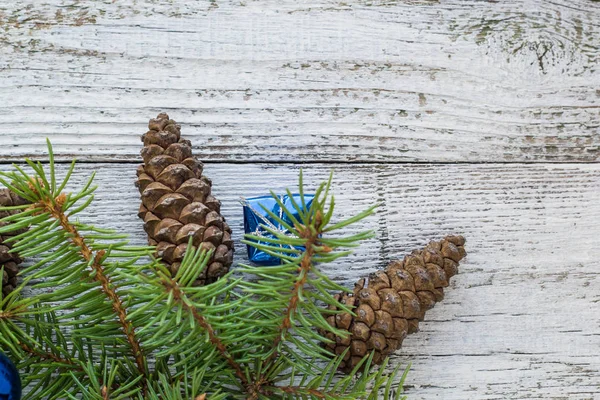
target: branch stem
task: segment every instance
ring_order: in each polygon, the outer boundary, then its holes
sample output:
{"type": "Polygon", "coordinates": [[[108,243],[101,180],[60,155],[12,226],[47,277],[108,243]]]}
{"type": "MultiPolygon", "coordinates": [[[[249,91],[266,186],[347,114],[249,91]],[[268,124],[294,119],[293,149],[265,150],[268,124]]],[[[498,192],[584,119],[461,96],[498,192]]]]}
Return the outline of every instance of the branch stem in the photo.
{"type": "Polygon", "coordinates": [[[173,298],[183,306],[185,310],[191,313],[195,321],[208,333],[210,342],[211,342],[235,372],[236,375],[240,380],[244,388],[250,393],[255,392],[251,384],[250,384],[241,367],[234,359],[228,351],[225,345],[218,336],[215,330],[207,319],[198,311],[196,307],[190,305],[185,301],[183,299],[185,295],[177,283],[171,280],[163,280],[163,285],[173,294],[173,298]]]}
{"type": "Polygon", "coordinates": [[[143,391],[146,391],[147,381],[147,372],[145,364],[145,358],[138,340],[136,336],[135,329],[132,324],[127,318],[127,311],[113,284],[107,275],[102,264],[105,253],[104,249],[95,253],[89,248],[84,238],[73,224],[71,224],[67,216],[61,208],[66,198],[64,194],[60,194],[54,201],[50,200],[42,199],[38,205],[43,208],[54,218],[58,220],[63,230],[70,234],[70,239],[74,245],[78,248],[80,253],[84,260],[91,264],[92,271],[95,272],[94,279],[101,285],[101,289],[112,303],[112,307],[118,318],[122,329],[130,345],[137,368],[140,373],[144,378],[142,381],[143,391]]]}
{"type": "MultiPolygon", "coordinates": [[[[300,296],[300,290],[305,286],[308,279],[309,273],[313,265],[313,258],[315,255],[315,247],[318,243],[321,232],[322,215],[319,209],[315,215],[314,219],[308,222],[316,229],[311,230],[308,226],[297,226],[296,228],[299,232],[300,236],[306,240],[304,245],[305,249],[298,270],[299,277],[295,283],[280,327],[279,334],[275,339],[272,348],[272,352],[265,362],[264,373],[260,376],[259,382],[268,382],[265,375],[271,368],[279,355],[279,346],[288,332],[293,328],[292,318],[293,314],[297,309],[300,296]]],[[[256,397],[248,397],[248,400],[254,400],[258,399],[258,395],[261,391],[260,385],[258,385],[256,397]]]]}
{"type": "Polygon", "coordinates": [[[71,365],[76,366],[75,362],[70,359],[65,359],[58,356],[54,354],[46,352],[42,352],[36,349],[30,347],[24,343],[19,343],[19,345],[24,351],[32,356],[47,360],[51,360],[58,363],[71,365]]]}
{"type": "Polygon", "coordinates": [[[278,347],[287,333],[292,327],[292,315],[296,310],[298,305],[300,289],[305,285],[308,278],[308,273],[312,266],[312,257],[315,255],[313,245],[315,244],[316,238],[310,238],[306,244],[306,250],[300,264],[299,272],[304,272],[301,278],[296,281],[292,291],[290,300],[286,309],[282,323],[280,327],[279,335],[276,337],[272,347],[273,351],[264,364],[269,365],[279,356],[278,347]]]}

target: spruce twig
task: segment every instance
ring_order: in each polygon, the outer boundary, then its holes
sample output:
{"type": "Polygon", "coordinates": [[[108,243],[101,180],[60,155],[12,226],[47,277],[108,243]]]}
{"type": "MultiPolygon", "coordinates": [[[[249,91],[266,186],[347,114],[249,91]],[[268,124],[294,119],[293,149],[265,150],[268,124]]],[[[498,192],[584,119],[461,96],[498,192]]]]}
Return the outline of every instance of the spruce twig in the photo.
{"type": "MultiPolygon", "coordinates": [[[[272,347],[271,354],[265,362],[264,370],[269,373],[275,359],[276,360],[279,354],[279,344],[283,341],[285,336],[293,326],[292,317],[297,309],[300,296],[300,292],[307,282],[309,274],[311,270],[313,257],[315,256],[315,246],[319,245],[318,240],[321,234],[322,213],[319,209],[315,214],[315,221],[307,221],[309,226],[315,226],[312,230],[308,226],[298,225],[295,227],[299,233],[300,237],[305,240],[303,245],[306,249],[301,258],[297,280],[294,284],[290,298],[284,314],[279,333],[275,339],[272,347]]],[[[259,381],[266,378],[264,373],[259,379],[259,381]]],[[[258,397],[251,397],[250,400],[254,400],[258,397]]]]}
{"type": "Polygon", "coordinates": [[[198,323],[208,334],[210,342],[214,345],[221,355],[235,371],[235,373],[242,383],[245,388],[250,388],[249,382],[243,372],[241,367],[234,359],[231,355],[213,327],[199,311],[196,307],[192,306],[185,296],[176,282],[172,280],[168,280],[164,276],[162,281],[167,291],[172,294],[175,301],[183,307],[186,311],[190,312],[198,323]]]}
{"type": "MultiPolygon", "coordinates": [[[[48,196],[50,192],[44,192],[39,193],[39,200],[32,207],[42,212],[48,213],[50,216],[59,222],[62,228],[67,234],[71,241],[78,249],[83,259],[87,262],[94,274],[92,275],[93,279],[101,285],[102,291],[110,301],[112,303],[112,307],[120,322],[122,331],[126,338],[129,344],[139,372],[142,377],[141,384],[144,392],[146,389],[146,381],[147,377],[146,362],[140,343],[135,333],[135,328],[128,319],[127,315],[127,311],[116,289],[109,276],[105,273],[105,269],[102,263],[106,256],[106,250],[92,251],[74,224],[70,222],[68,217],[63,210],[68,197],[63,192],[54,197],[48,196]]],[[[32,185],[33,190],[38,185],[32,185]]],[[[41,181],[39,186],[43,188],[41,181]]]]}
{"type": "Polygon", "coordinates": [[[43,352],[37,349],[32,348],[25,343],[20,343],[20,347],[27,353],[31,355],[32,357],[36,357],[42,360],[47,360],[52,361],[59,364],[74,365],[78,365],[74,360],[60,357],[52,353],[48,352],[43,352]]]}

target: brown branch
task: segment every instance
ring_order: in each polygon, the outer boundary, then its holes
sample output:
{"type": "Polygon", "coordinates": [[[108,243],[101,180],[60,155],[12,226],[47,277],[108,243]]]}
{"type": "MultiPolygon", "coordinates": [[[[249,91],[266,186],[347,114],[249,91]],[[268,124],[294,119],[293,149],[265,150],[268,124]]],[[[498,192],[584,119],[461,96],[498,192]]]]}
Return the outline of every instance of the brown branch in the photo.
{"type": "Polygon", "coordinates": [[[27,305],[21,305],[18,306],[11,309],[4,310],[0,309],[0,320],[18,319],[19,317],[19,313],[27,311],[27,305]]]}
{"type": "Polygon", "coordinates": [[[313,243],[315,243],[315,239],[310,238],[306,244],[306,250],[300,264],[299,271],[305,271],[304,276],[295,283],[288,306],[284,314],[284,318],[280,327],[279,335],[275,339],[272,348],[272,353],[267,359],[264,365],[269,365],[279,354],[277,348],[282,341],[283,337],[292,326],[291,318],[293,313],[297,308],[299,299],[299,290],[305,285],[308,278],[308,272],[312,265],[311,259],[314,255],[313,243]]]}
{"type": "Polygon", "coordinates": [[[103,385],[101,389],[101,395],[103,400],[109,400],[109,393],[108,389],[106,385],[103,385]]]}
{"type": "MultiPolygon", "coordinates": [[[[75,363],[72,359],[68,359],[62,358],[52,353],[48,352],[43,352],[38,350],[31,347],[25,343],[19,342],[18,344],[21,349],[33,357],[37,357],[41,359],[54,361],[58,363],[72,365],[77,367],[77,369],[82,370],[80,366],[75,363]]],[[[17,314],[14,312],[0,311],[0,319],[9,319],[17,317],[17,314]]],[[[20,307],[15,311],[20,312],[24,307],[20,307]]]]}
{"type": "MultiPolygon", "coordinates": [[[[279,355],[278,348],[282,341],[285,334],[293,327],[292,318],[292,314],[297,310],[299,298],[300,289],[304,287],[308,279],[308,275],[312,267],[312,260],[315,254],[314,246],[318,244],[318,240],[321,233],[321,229],[322,215],[319,209],[317,211],[314,220],[309,222],[314,222],[315,231],[311,231],[307,226],[296,226],[300,237],[306,239],[304,252],[298,270],[299,275],[303,276],[295,282],[288,305],[284,314],[284,317],[280,327],[279,334],[275,339],[272,348],[272,352],[264,363],[265,366],[264,371],[268,371],[273,363],[279,355]]],[[[260,386],[260,381],[265,383],[269,382],[265,378],[265,373],[260,378],[257,384],[257,393],[261,393],[260,386]]],[[[258,395],[248,398],[248,400],[256,400],[258,395]]]]}
{"type": "Polygon", "coordinates": [[[0,310],[0,320],[7,320],[15,318],[16,316],[15,312],[11,311],[6,311],[0,310]]]}
{"type": "Polygon", "coordinates": [[[95,273],[94,279],[101,285],[102,290],[111,302],[113,309],[117,315],[123,331],[131,347],[132,351],[138,370],[144,377],[142,384],[145,393],[147,383],[146,382],[147,373],[144,360],[144,356],[139,342],[135,333],[135,329],[130,321],[127,320],[127,311],[109,278],[106,274],[102,264],[102,260],[105,254],[104,249],[95,253],[90,249],[82,235],[78,232],[77,228],[70,223],[68,217],[61,208],[66,200],[66,196],[62,194],[55,199],[43,199],[36,205],[41,207],[53,217],[58,220],[63,230],[70,234],[70,239],[79,249],[84,260],[91,263],[91,268],[95,273]]]}
{"type": "Polygon", "coordinates": [[[50,360],[58,363],[71,365],[76,367],[80,370],[82,370],[81,367],[76,364],[73,360],[69,359],[65,359],[58,356],[52,353],[42,352],[36,349],[30,347],[24,343],[19,343],[19,345],[24,351],[32,356],[40,358],[46,360],[50,360]]]}
{"type": "Polygon", "coordinates": [[[171,280],[164,280],[163,278],[162,282],[165,287],[173,294],[173,298],[181,304],[186,310],[191,313],[195,321],[208,333],[210,341],[215,347],[221,355],[234,370],[237,376],[246,390],[252,395],[258,395],[255,392],[254,385],[251,385],[242,370],[240,365],[236,362],[228,351],[224,343],[221,341],[216,332],[210,323],[204,316],[199,313],[196,307],[191,306],[186,302],[182,300],[185,295],[181,290],[178,284],[171,280]]]}
{"type": "Polygon", "coordinates": [[[277,348],[283,339],[282,338],[292,326],[291,318],[293,313],[297,308],[299,299],[299,290],[305,285],[308,278],[308,273],[312,266],[312,259],[315,254],[314,247],[321,233],[319,229],[321,224],[321,215],[319,210],[315,217],[316,227],[314,235],[307,227],[297,227],[301,237],[306,239],[305,248],[306,250],[303,255],[298,272],[304,272],[303,277],[296,281],[280,328],[279,335],[276,337],[272,347],[273,351],[264,364],[269,365],[278,355],[277,348]]]}
{"type": "Polygon", "coordinates": [[[0,311],[0,320],[6,320],[14,318],[14,314],[12,312],[8,312],[0,311]]]}

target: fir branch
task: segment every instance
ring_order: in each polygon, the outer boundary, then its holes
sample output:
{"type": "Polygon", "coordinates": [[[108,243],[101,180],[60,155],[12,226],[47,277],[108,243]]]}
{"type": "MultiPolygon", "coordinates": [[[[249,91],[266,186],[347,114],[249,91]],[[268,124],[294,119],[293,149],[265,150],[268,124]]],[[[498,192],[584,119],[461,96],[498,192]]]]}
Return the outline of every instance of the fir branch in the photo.
{"type": "Polygon", "coordinates": [[[173,295],[173,299],[183,307],[184,309],[192,314],[195,321],[207,332],[210,341],[215,347],[221,355],[234,370],[236,375],[240,380],[243,386],[249,391],[253,391],[252,387],[242,370],[241,366],[236,362],[227,349],[225,345],[218,336],[215,330],[209,322],[190,302],[185,300],[185,295],[180,288],[178,284],[173,280],[169,280],[163,279],[162,282],[167,291],[173,295]]]}
{"type": "Polygon", "coordinates": [[[33,206],[39,208],[48,213],[59,222],[63,230],[68,233],[71,241],[78,249],[84,260],[89,263],[91,269],[94,273],[94,279],[101,285],[102,289],[106,296],[111,302],[114,311],[117,315],[123,331],[130,345],[139,372],[144,378],[142,382],[142,387],[146,387],[147,372],[145,362],[145,358],[140,344],[136,337],[135,328],[127,318],[127,311],[122,301],[109,277],[105,272],[102,262],[106,254],[105,250],[100,250],[94,253],[87,244],[84,238],[79,232],[75,225],[70,222],[68,217],[62,209],[67,199],[66,194],[61,194],[52,200],[41,196],[38,203],[33,206]]]}
{"type": "MultiPolygon", "coordinates": [[[[158,260],[147,258],[155,249],[129,246],[124,236],[68,219],[86,208],[93,200],[91,179],[78,194],[66,195],[62,192],[73,169],[72,165],[64,182],[57,184],[50,147],[50,175],[47,179],[40,163],[27,162],[37,174],[31,179],[20,166],[12,173],[0,173],[0,181],[33,204],[20,213],[4,218],[2,222],[14,222],[13,229],[30,227],[29,232],[11,237],[14,250],[28,257],[40,256],[40,260],[22,271],[25,281],[10,295],[0,301],[6,307],[0,313],[0,344],[18,357],[26,356],[20,367],[32,372],[24,381],[31,389],[31,399],[142,400],[223,400],[227,399],[268,400],[298,399],[375,400],[382,391],[387,400],[395,374],[384,376],[382,367],[377,373],[370,373],[371,357],[364,362],[364,372],[359,376],[339,377],[336,372],[345,355],[331,354],[320,345],[327,340],[320,331],[343,336],[341,331],[330,327],[323,315],[323,304],[345,312],[349,312],[330,292],[343,289],[319,270],[320,263],[333,261],[347,254],[347,250],[370,236],[369,232],[342,237],[328,237],[331,231],[346,227],[371,213],[370,209],[356,217],[330,225],[334,204],[332,196],[329,210],[325,207],[331,180],[320,185],[308,210],[305,201],[292,202],[298,217],[278,201],[289,222],[290,236],[274,233],[267,246],[258,238],[246,237],[258,248],[281,259],[283,265],[272,267],[241,266],[235,272],[253,274],[258,280],[231,279],[232,273],[209,285],[196,287],[193,280],[206,267],[211,254],[194,247],[190,239],[184,259],[174,277],[158,260]],[[18,299],[17,294],[29,282],[34,294],[31,300],[18,299]],[[280,249],[302,246],[300,250],[282,252],[280,249]],[[123,357],[130,350],[134,357],[123,357]]],[[[12,228],[0,227],[1,234],[12,228]]]]}
{"type": "MultiPolygon", "coordinates": [[[[132,351],[138,370],[142,377],[142,390],[145,392],[147,386],[146,381],[148,374],[146,368],[144,355],[139,342],[136,337],[135,328],[127,318],[127,311],[121,299],[117,293],[116,288],[107,274],[103,265],[103,261],[107,255],[105,250],[92,251],[75,225],[71,223],[65,211],[72,200],[65,193],[55,194],[49,187],[41,166],[30,162],[28,163],[38,174],[36,179],[30,178],[20,168],[16,167],[25,178],[24,184],[20,185],[19,190],[15,186],[9,185],[12,190],[20,191],[33,203],[24,214],[31,212],[35,219],[46,216],[55,219],[72,244],[77,248],[80,255],[94,273],[91,277],[100,284],[102,291],[110,301],[113,309],[118,318],[123,332],[126,337],[132,351]]],[[[56,240],[49,242],[59,244],[62,238],[58,235],[56,240]]],[[[77,212],[79,208],[71,213],[71,215],[77,212]]],[[[89,204],[88,200],[85,205],[89,204]]]]}
{"type": "Polygon", "coordinates": [[[284,337],[293,326],[292,317],[298,306],[299,295],[300,291],[306,284],[312,265],[312,260],[315,255],[314,245],[317,245],[319,237],[321,234],[320,228],[321,226],[322,216],[319,209],[315,215],[314,228],[313,230],[305,226],[300,225],[295,227],[299,231],[299,236],[305,240],[304,244],[305,250],[302,256],[298,273],[298,277],[294,285],[290,299],[285,311],[283,320],[280,327],[280,331],[273,344],[272,352],[265,363],[267,371],[279,354],[278,348],[284,337]]]}

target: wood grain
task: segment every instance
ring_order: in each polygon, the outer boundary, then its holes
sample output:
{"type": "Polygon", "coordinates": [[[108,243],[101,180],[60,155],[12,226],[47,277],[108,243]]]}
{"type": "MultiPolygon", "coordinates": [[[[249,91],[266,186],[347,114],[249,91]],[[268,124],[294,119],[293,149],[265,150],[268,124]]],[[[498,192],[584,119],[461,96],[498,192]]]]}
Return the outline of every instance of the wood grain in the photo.
{"type": "Polygon", "coordinates": [[[13,160],[25,155],[43,158],[46,136],[51,138],[60,154],[92,160],[129,160],[138,155],[138,138],[150,117],[166,109],[183,127],[205,160],[223,161],[455,162],[598,162],[600,158],[600,51],[600,4],[589,0],[421,1],[220,1],[201,2],[165,1],[74,2],[50,0],[36,6],[17,1],[0,4],[0,160],[13,160]]]}
{"type": "Polygon", "coordinates": [[[600,210],[600,2],[587,0],[511,0],[501,1],[453,0],[318,0],[214,0],[199,2],[176,0],[82,2],[66,0],[47,0],[38,4],[17,1],[0,3],[0,170],[25,156],[46,159],[45,137],[50,137],[61,161],[76,157],[86,162],[74,177],[74,184],[98,169],[98,200],[82,218],[104,227],[119,227],[141,245],[146,239],[136,216],[138,195],[133,183],[140,144],[148,119],[164,110],[183,125],[183,134],[193,142],[197,155],[204,160],[238,244],[236,262],[243,262],[241,207],[236,199],[295,185],[300,164],[305,163],[306,180],[315,183],[336,168],[335,190],[341,214],[350,215],[379,201],[379,213],[353,229],[374,229],[377,235],[344,261],[324,267],[326,272],[345,285],[428,242],[451,232],[466,235],[468,255],[444,300],[428,313],[419,333],[408,337],[393,363],[412,364],[407,387],[410,400],[573,399],[600,399],[600,272],[599,230],[600,210]]]}
{"type": "MultiPolygon", "coordinates": [[[[412,365],[407,388],[410,400],[450,399],[594,399],[600,397],[600,359],[596,356],[600,343],[600,254],[597,223],[600,218],[600,165],[438,165],[398,166],[337,164],[335,168],[334,191],[340,217],[351,215],[376,202],[382,203],[378,213],[353,227],[352,231],[374,229],[377,237],[366,242],[352,256],[322,268],[338,282],[350,286],[361,276],[384,266],[387,262],[446,234],[454,233],[466,235],[468,255],[446,293],[446,298],[428,313],[419,333],[409,336],[394,357],[393,364],[412,365]]],[[[243,226],[239,196],[252,196],[296,186],[299,167],[295,165],[260,165],[208,164],[204,172],[213,179],[215,193],[223,202],[223,212],[233,229],[237,248],[236,262],[246,261],[245,250],[240,244],[243,226]]],[[[134,185],[135,169],[132,165],[112,164],[86,164],[80,166],[72,184],[75,189],[93,170],[97,170],[97,200],[81,218],[104,227],[117,227],[132,235],[134,243],[143,244],[146,238],[136,214],[139,201],[134,185]]],[[[331,165],[316,164],[304,169],[305,180],[310,188],[329,175],[331,165]]]]}

